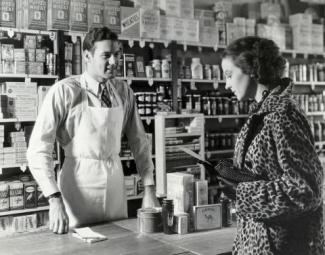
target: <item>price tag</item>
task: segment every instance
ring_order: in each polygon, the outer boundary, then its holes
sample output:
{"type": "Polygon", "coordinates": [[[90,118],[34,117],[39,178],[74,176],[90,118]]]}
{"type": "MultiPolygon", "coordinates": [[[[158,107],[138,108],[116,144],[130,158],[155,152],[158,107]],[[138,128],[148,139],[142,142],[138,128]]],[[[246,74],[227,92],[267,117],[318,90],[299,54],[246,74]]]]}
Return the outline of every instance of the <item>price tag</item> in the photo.
{"type": "Polygon", "coordinates": [[[134,40],[130,39],[129,38],[128,43],[128,44],[131,49],[134,45],[134,40]]]}
{"type": "Polygon", "coordinates": [[[221,123],[223,118],[220,116],[218,116],[218,122],[221,123]]]}
{"type": "Polygon", "coordinates": [[[26,77],[25,79],[25,83],[27,86],[30,85],[31,82],[31,78],[30,77],[26,77]]]}
{"type": "Polygon", "coordinates": [[[148,78],[148,82],[149,86],[152,86],[154,82],[153,78],[148,78]]]}
{"type": "Polygon", "coordinates": [[[149,117],[147,117],[146,120],[147,125],[150,125],[151,123],[151,118],[149,117]]]}
{"type": "Polygon", "coordinates": [[[170,42],[168,41],[164,41],[164,43],[163,43],[165,47],[166,48],[167,48],[170,42]]]}
{"type": "Polygon", "coordinates": [[[217,52],[218,48],[218,44],[215,44],[213,47],[214,51],[217,52]]]}
{"type": "Polygon", "coordinates": [[[155,43],[151,42],[150,41],[149,46],[151,49],[154,49],[154,44],[155,43]]]}
{"type": "Polygon", "coordinates": [[[72,43],[75,43],[73,44],[77,43],[77,36],[75,35],[71,35],[71,39],[72,43]]]}
{"type": "Polygon", "coordinates": [[[8,27],[7,33],[10,38],[12,38],[14,36],[14,32],[13,29],[9,28],[8,27]]]}
{"type": "Polygon", "coordinates": [[[185,41],[183,45],[183,49],[186,53],[187,49],[187,45],[185,41]]]}
{"type": "Polygon", "coordinates": [[[146,47],[145,46],[145,40],[140,40],[139,42],[139,46],[142,48],[146,47]]]}
{"type": "Polygon", "coordinates": [[[213,81],[213,87],[216,91],[218,89],[219,85],[218,79],[214,78],[213,81]]]}
{"type": "Polygon", "coordinates": [[[50,40],[54,41],[56,38],[56,33],[52,31],[49,35],[50,40]]]}

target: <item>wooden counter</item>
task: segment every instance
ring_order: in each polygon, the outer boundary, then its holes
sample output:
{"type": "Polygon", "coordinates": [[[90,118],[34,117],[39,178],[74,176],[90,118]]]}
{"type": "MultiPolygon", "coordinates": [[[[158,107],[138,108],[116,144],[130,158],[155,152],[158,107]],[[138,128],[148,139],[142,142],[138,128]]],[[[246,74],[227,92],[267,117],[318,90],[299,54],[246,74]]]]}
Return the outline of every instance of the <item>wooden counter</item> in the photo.
{"type": "Polygon", "coordinates": [[[136,219],[128,219],[94,226],[93,225],[92,229],[107,236],[108,240],[91,244],[86,243],[72,236],[71,233],[63,235],[58,235],[54,234],[48,230],[39,232],[28,233],[0,239],[0,254],[9,255],[26,255],[31,254],[36,255],[69,254],[86,255],[91,254],[116,255],[120,254],[127,255],[135,254],[144,255],[149,255],[153,254],[158,255],[179,254],[177,255],[193,254],[212,255],[226,253],[230,252],[235,234],[237,228],[226,228],[215,230],[198,232],[181,235],[174,234],[172,235],[166,235],[162,233],[148,234],[140,234],[136,232],[136,219]]]}

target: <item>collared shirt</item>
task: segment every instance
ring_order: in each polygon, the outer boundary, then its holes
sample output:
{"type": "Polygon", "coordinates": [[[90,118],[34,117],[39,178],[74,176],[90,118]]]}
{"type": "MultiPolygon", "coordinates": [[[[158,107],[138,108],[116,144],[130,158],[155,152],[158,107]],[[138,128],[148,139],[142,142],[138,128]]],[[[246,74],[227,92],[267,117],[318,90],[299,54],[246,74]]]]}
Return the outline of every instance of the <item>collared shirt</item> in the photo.
{"type": "MultiPolygon", "coordinates": [[[[82,103],[80,75],[67,78],[60,81],[53,85],[46,96],[39,113],[32,132],[27,153],[27,157],[30,170],[46,196],[59,191],[55,178],[53,167],[52,151],[56,139],[63,147],[71,141],[74,136],[75,125],[73,120],[74,116],[74,110],[82,103]]],[[[122,134],[126,134],[131,149],[133,153],[138,171],[142,179],[144,185],[150,185],[154,184],[153,177],[153,165],[151,155],[151,147],[146,137],[141,118],[139,116],[133,92],[129,86],[123,81],[115,80],[110,85],[114,87],[122,102],[124,116],[122,134]]],[[[89,99],[94,106],[100,106],[100,100],[95,93],[87,93],[89,99]]],[[[85,72],[84,75],[90,89],[94,89],[98,91],[98,85],[95,89],[95,84],[85,72]]]]}

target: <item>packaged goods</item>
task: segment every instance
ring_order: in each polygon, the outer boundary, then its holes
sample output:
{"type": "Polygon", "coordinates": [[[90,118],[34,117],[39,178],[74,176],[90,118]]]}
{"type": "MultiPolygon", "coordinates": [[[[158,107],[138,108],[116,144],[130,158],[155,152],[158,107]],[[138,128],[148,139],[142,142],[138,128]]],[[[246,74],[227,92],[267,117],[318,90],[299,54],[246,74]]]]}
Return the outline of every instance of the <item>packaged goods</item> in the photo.
{"type": "Polygon", "coordinates": [[[195,229],[196,231],[220,228],[222,227],[222,209],[221,204],[211,204],[209,205],[205,205],[195,206],[193,207],[194,223],[195,229]]]}
{"type": "Polygon", "coordinates": [[[27,208],[33,208],[37,206],[37,200],[36,183],[34,182],[25,182],[24,185],[24,207],[27,208]]]}
{"type": "Polygon", "coordinates": [[[200,58],[192,58],[191,69],[191,73],[192,79],[203,79],[203,71],[202,64],[200,62],[200,58]]]}
{"type": "Polygon", "coordinates": [[[134,0],[134,7],[138,8],[139,6],[139,8],[154,9],[158,9],[159,7],[159,0],[134,0]]]}
{"type": "Polygon", "coordinates": [[[51,30],[69,30],[70,10],[70,0],[48,0],[48,29],[51,30]]]}
{"type": "Polygon", "coordinates": [[[14,45],[12,44],[1,44],[1,56],[2,60],[9,61],[13,61],[14,59],[14,45]]]}
{"type": "Polygon", "coordinates": [[[159,10],[145,9],[141,8],[140,11],[140,38],[159,38],[160,36],[160,17],[159,10]]]}
{"type": "Polygon", "coordinates": [[[69,0],[71,1],[70,5],[70,30],[73,31],[80,31],[84,32],[88,31],[87,2],[87,0],[69,0]]]}
{"type": "Polygon", "coordinates": [[[169,40],[173,40],[173,23],[174,25],[173,17],[169,17],[163,16],[161,14],[160,19],[160,38],[162,39],[169,40]]]}
{"type": "Polygon", "coordinates": [[[124,7],[122,5],[121,10],[121,36],[123,36],[129,38],[139,38],[140,34],[140,12],[138,8],[124,7]]]}
{"type": "Polygon", "coordinates": [[[121,32],[121,10],[120,1],[105,1],[104,6],[104,25],[108,27],[114,32],[118,34],[122,33],[121,32]]]}
{"type": "Polygon", "coordinates": [[[88,25],[89,29],[91,29],[95,27],[102,27],[104,24],[104,0],[88,0],[88,25]]]}
{"type": "Polygon", "coordinates": [[[124,75],[127,77],[135,77],[136,72],[135,67],[135,55],[133,54],[123,54],[124,62],[124,75]]]}
{"type": "Polygon", "coordinates": [[[8,182],[0,182],[0,211],[8,211],[9,209],[9,187],[8,182]]]}
{"type": "Polygon", "coordinates": [[[184,234],[188,233],[189,217],[190,216],[186,213],[180,213],[182,214],[177,214],[174,216],[174,220],[173,231],[176,233],[180,234],[184,234]]]}
{"type": "Polygon", "coordinates": [[[199,42],[199,21],[198,21],[194,19],[184,19],[184,27],[185,41],[190,42],[199,42]]]}
{"type": "Polygon", "coordinates": [[[24,194],[23,187],[23,183],[19,181],[14,181],[9,183],[10,197],[10,203],[9,201],[10,206],[10,210],[23,209],[24,207],[24,199],[23,192],[24,194]]]}
{"type": "Polygon", "coordinates": [[[204,205],[208,204],[208,184],[207,180],[198,180],[196,181],[195,182],[195,205],[204,205]]]}
{"type": "Polygon", "coordinates": [[[10,0],[4,0],[0,1],[0,27],[16,27],[16,1],[10,0]]]}
{"type": "Polygon", "coordinates": [[[17,5],[17,28],[29,29],[42,30],[46,30],[47,28],[47,0],[18,0],[16,1],[17,5]]]}

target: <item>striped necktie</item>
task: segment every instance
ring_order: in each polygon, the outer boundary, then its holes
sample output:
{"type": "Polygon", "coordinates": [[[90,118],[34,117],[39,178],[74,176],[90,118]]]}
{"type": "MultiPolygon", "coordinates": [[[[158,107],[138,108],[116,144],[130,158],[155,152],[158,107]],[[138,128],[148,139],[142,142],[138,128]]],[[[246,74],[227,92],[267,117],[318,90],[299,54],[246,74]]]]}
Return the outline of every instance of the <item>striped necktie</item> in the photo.
{"type": "Polygon", "coordinates": [[[109,93],[107,87],[105,83],[100,83],[99,94],[101,102],[101,106],[104,107],[108,107],[108,108],[112,107],[112,103],[110,99],[109,93]]]}

